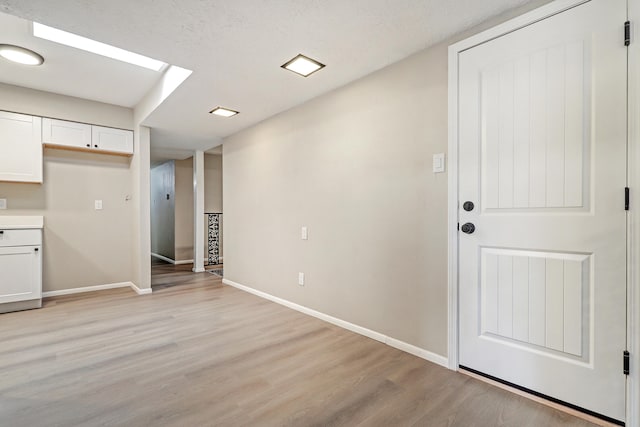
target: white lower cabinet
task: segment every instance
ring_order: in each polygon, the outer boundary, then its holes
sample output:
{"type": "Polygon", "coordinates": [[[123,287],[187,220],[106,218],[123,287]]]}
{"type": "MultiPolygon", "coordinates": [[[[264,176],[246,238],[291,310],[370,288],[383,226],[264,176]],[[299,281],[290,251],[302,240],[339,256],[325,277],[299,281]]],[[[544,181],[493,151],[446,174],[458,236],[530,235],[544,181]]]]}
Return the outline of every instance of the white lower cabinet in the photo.
{"type": "Polygon", "coordinates": [[[0,230],[0,313],[10,311],[32,308],[41,307],[42,289],[42,232],[38,229],[18,230],[0,230]]]}

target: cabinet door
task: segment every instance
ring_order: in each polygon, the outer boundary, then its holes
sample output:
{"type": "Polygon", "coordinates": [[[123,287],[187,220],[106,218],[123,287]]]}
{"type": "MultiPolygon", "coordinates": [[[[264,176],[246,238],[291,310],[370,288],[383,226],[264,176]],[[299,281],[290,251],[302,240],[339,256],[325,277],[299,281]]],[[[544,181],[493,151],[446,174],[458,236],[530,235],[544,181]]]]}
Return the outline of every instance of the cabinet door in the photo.
{"type": "Polygon", "coordinates": [[[91,133],[91,125],[61,120],[47,118],[43,118],[42,127],[42,143],[47,144],[73,148],[88,149],[92,148],[91,133]]]}
{"type": "Polygon", "coordinates": [[[92,140],[93,148],[102,151],[131,155],[133,152],[133,133],[132,131],[96,126],[92,126],[92,140]]]}
{"type": "Polygon", "coordinates": [[[0,247],[0,303],[5,303],[31,300],[41,298],[42,293],[41,288],[41,250],[39,246],[20,246],[16,247],[0,247]]]}
{"type": "Polygon", "coordinates": [[[37,182],[42,183],[43,158],[42,147],[40,142],[41,124],[41,118],[25,115],[0,111],[0,181],[37,182]]]}

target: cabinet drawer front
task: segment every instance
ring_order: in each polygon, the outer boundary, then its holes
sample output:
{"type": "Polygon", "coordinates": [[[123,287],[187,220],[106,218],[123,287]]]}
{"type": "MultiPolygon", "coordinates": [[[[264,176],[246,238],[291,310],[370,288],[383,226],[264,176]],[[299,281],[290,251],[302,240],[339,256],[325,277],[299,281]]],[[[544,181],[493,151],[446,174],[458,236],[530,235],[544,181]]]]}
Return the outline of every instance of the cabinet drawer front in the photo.
{"type": "Polygon", "coordinates": [[[37,229],[4,230],[0,228],[0,247],[19,246],[38,245],[42,245],[42,235],[41,230],[37,229]]]}
{"type": "Polygon", "coordinates": [[[65,146],[87,149],[91,147],[91,125],[55,119],[44,118],[42,122],[42,143],[65,146]]]}
{"type": "Polygon", "coordinates": [[[0,248],[0,275],[3,279],[0,283],[0,303],[6,303],[36,299],[40,299],[42,294],[41,285],[41,251],[39,246],[23,246],[21,247],[6,247],[0,248]]]}

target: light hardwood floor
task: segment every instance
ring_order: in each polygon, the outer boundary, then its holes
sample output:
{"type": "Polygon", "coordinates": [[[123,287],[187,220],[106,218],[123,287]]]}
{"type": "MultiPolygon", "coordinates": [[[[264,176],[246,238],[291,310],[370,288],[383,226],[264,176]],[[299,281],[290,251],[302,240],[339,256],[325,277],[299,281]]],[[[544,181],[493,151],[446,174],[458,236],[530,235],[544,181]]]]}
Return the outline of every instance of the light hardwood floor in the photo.
{"type": "Polygon", "coordinates": [[[43,309],[0,315],[0,426],[29,426],[318,426],[587,426],[592,424],[542,405],[297,312],[221,284],[220,279],[208,273],[192,274],[189,266],[154,265],[154,294],[140,297],[127,288],[46,299],[43,309]]]}

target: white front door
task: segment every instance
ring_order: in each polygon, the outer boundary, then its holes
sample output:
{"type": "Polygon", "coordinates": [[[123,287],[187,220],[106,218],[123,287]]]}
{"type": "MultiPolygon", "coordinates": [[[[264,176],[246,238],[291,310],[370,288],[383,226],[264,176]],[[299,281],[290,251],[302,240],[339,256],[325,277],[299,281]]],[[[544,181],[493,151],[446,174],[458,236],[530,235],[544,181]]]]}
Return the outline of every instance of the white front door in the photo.
{"type": "Polygon", "coordinates": [[[626,185],[626,48],[623,42],[626,0],[593,0],[459,53],[458,95],[459,226],[469,233],[468,222],[476,227],[471,234],[459,232],[459,365],[472,369],[617,420],[625,420],[625,377],[621,366],[626,337],[626,219],[624,190],[626,185]]]}

